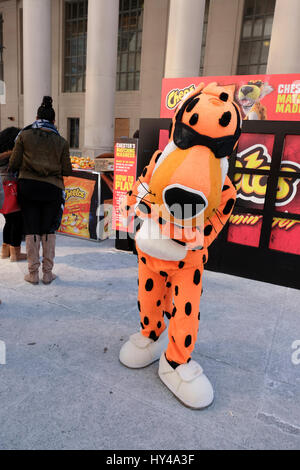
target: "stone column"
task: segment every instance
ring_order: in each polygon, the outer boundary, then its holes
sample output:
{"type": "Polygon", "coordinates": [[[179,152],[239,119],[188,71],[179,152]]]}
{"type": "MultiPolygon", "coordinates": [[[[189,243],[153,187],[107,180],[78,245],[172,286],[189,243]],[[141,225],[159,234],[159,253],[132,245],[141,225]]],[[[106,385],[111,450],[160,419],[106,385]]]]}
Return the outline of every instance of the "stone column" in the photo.
{"type": "Polygon", "coordinates": [[[225,1],[215,0],[210,0],[208,25],[205,51],[204,72],[204,76],[235,75],[237,66],[241,28],[243,16],[244,1],[236,0],[225,1]]]}
{"type": "Polygon", "coordinates": [[[271,74],[300,73],[300,29],[299,25],[300,13],[300,0],[276,0],[270,45],[267,68],[267,74],[271,74]]]}
{"type": "Polygon", "coordinates": [[[114,133],[114,109],[116,85],[116,73],[118,29],[119,0],[89,0],[88,15],[87,58],[86,83],[85,110],[85,123],[84,154],[94,157],[102,153],[112,151],[113,147],[114,133]]]}
{"type": "Polygon", "coordinates": [[[150,118],[159,117],[160,111],[160,100],[162,79],[164,75],[165,57],[165,50],[167,37],[169,8],[169,0],[144,0],[144,7],[143,37],[141,63],[140,84],[141,95],[140,102],[140,116],[143,118],[150,118]]]}
{"type": "Polygon", "coordinates": [[[24,125],[27,125],[34,121],[36,117],[37,110],[41,103],[44,95],[51,95],[51,0],[23,0],[23,37],[24,71],[24,125]]]}
{"type": "Polygon", "coordinates": [[[205,4],[205,0],[170,0],[169,22],[165,66],[165,78],[195,76],[199,75],[202,38],[205,4]]]}

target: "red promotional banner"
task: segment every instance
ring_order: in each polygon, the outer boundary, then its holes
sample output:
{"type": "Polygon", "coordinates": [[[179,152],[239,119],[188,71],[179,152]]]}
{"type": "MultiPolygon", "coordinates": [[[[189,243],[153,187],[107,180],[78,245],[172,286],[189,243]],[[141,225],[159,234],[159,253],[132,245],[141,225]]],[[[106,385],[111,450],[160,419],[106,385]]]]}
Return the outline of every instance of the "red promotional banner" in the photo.
{"type": "Polygon", "coordinates": [[[236,161],[236,171],[233,180],[237,190],[237,196],[239,200],[239,205],[249,208],[263,209],[268,180],[268,175],[251,175],[238,173],[239,168],[243,169],[262,170],[270,171],[274,140],[275,136],[272,134],[249,134],[245,133],[240,136],[236,161]]]}
{"type": "MultiPolygon", "coordinates": [[[[260,209],[264,207],[269,175],[239,173],[239,169],[246,169],[270,171],[275,136],[271,134],[245,134],[241,135],[238,148],[234,181],[237,191],[237,207],[260,209]]],[[[294,214],[300,214],[300,179],[292,175],[300,171],[299,151],[300,135],[286,135],[281,162],[281,171],[290,172],[291,176],[279,176],[278,181],[275,207],[276,211],[294,214]]],[[[228,241],[235,243],[251,246],[258,247],[260,239],[263,216],[246,213],[236,213],[231,215],[229,222],[228,241]]],[[[269,248],[300,255],[300,221],[288,218],[274,217],[273,221],[269,248]]]]}
{"type": "Polygon", "coordinates": [[[273,219],[271,235],[270,239],[269,248],[289,253],[300,255],[300,221],[294,220],[285,219],[277,217],[273,219]]]}
{"type": "Polygon", "coordinates": [[[121,200],[132,187],[136,179],[137,146],[137,139],[127,139],[123,138],[115,143],[114,152],[114,175],[113,198],[113,217],[112,226],[113,230],[133,232],[133,219],[128,227],[124,225],[119,213],[119,206],[121,200]]]}
{"type": "Polygon", "coordinates": [[[162,85],[161,106],[160,118],[167,118],[172,117],[175,109],[178,104],[189,92],[193,90],[202,82],[206,85],[211,82],[216,82],[220,85],[235,85],[235,100],[240,106],[241,112],[244,119],[255,120],[287,120],[292,121],[300,119],[300,74],[280,74],[276,75],[246,75],[224,76],[195,77],[167,79],[163,79],[162,85]]]}

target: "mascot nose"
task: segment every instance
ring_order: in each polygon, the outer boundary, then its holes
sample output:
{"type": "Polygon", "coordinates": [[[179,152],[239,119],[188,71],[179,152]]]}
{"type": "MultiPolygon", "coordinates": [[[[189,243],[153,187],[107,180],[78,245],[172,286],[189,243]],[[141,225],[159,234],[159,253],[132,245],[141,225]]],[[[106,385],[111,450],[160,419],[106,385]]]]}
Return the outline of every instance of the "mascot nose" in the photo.
{"type": "Polygon", "coordinates": [[[196,216],[202,212],[208,204],[206,199],[203,193],[199,191],[195,191],[181,186],[172,186],[164,190],[164,201],[167,208],[171,215],[176,219],[187,219],[192,218],[196,216]]]}
{"type": "Polygon", "coordinates": [[[246,95],[254,90],[253,89],[251,86],[244,86],[243,88],[242,86],[242,91],[244,95],[246,95]]]}

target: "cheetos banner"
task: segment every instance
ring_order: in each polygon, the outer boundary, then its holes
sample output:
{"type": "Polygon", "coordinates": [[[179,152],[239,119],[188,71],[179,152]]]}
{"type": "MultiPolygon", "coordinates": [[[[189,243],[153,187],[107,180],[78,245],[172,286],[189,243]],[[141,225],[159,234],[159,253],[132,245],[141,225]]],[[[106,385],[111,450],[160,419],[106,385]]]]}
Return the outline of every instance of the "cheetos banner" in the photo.
{"type": "MultiPolygon", "coordinates": [[[[215,82],[219,85],[234,85],[235,102],[239,105],[244,120],[255,126],[256,131],[247,132],[248,126],[244,125],[235,158],[233,180],[237,190],[237,201],[235,209],[230,218],[227,240],[232,243],[258,248],[267,243],[269,249],[293,254],[300,255],[300,177],[300,136],[298,130],[289,128],[293,125],[297,125],[300,120],[300,74],[280,74],[276,75],[253,75],[202,77],[162,79],[161,118],[172,118],[176,108],[182,99],[202,82],[206,85],[211,82],[215,82]],[[264,218],[271,210],[273,214],[270,232],[268,239],[262,234],[264,218]],[[270,176],[276,172],[277,184],[273,198],[274,202],[270,204],[270,191],[268,191],[270,176]],[[277,143],[277,148],[274,147],[275,137],[282,129],[283,123],[286,130],[277,143]],[[268,121],[277,121],[269,131],[263,130],[268,121]]],[[[162,150],[168,141],[168,130],[161,129],[159,135],[159,146],[162,150]]]]}
{"type": "MultiPolygon", "coordinates": [[[[240,139],[235,164],[235,170],[233,179],[237,192],[237,199],[236,208],[229,221],[228,241],[255,247],[259,247],[263,216],[255,213],[255,209],[264,210],[268,184],[271,169],[275,138],[275,134],[243,133],[240,139]],[[264,170],[265,174],[254,173],[258,170],[264,170]],[[251,174],[242,172],[247,169],[254,172],[251,174]],[[240,213],[239,208],[247,210],[240,213]],[[253,209],[252,213],[247,211],[253,209]]],[[[300,172],[300,135],[286,135],[283,148],[277,183],[274,213],[269,244],[269,248],[300,255],[300,220],[295,219],[294,215],[300,215],[300,180],[297,176],[300,172]],[[286,218],[280,217],[280,212],[285,214],[286,218]]]]}
{"type": "Polygon", "coordinates": [[[217,76],[184,78],[164,79],[162,83],[161,110],[160,117],[165,118],[172,117],[175,109],[178,104],[190,91],[194,90],[199,83],[204,82],[206,86],[209,82],[217,82],[218,85],[234,85],[235,89],[235,100],[239,105],[244,119],[253,120],[266,120],[295,121],[300,120],[300,74],[280,74],[276,75],[255,75],[217,76]]]}

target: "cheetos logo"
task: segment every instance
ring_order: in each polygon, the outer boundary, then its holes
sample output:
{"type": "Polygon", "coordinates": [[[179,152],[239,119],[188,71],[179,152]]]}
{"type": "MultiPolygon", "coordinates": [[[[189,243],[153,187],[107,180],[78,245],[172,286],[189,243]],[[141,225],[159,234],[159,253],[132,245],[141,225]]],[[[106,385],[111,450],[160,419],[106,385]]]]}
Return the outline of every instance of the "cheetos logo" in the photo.
{"type": "Polygon", "coordinates": [[[76,198],[83,199],[85,198],[87,193],[83,190],[79,188],[67,188],[66,191],[66,201],[67,201],[72,198],[76,198]]]}
{"type": "MultiPolygon", "coordinates": [[[[263,204],[265,198],[268,180],[268,175],[264,175],[242,174],[237,172],[234,177],[234,182],[238,193],[238,197],[244,200],[249,200],[257,204],[263,204]]],[[[245,169],[270,170],[271,162],[271,158],[266,147],[260,144],[256,144],[237,154],[236,167],[245,169]]],[[[291,202],[295,196],[300,179],[293,179],[286,176],[278,177],[278,183],[276,199],[276,206],[282,206],[291,202]]],[[[281,171],[292,172],[290,173],[300,171],[300,166],[297,162],[282,161],[281,166],[281,171]]]]}
{"type": "Polygon", "coordinates": [[[172,89],[168,94],[166,98],[166,106],[169,110],[173,110],[184,97],[189,93],[195,90],[196,86],[192,84],[182,89],[172,89]]]}

